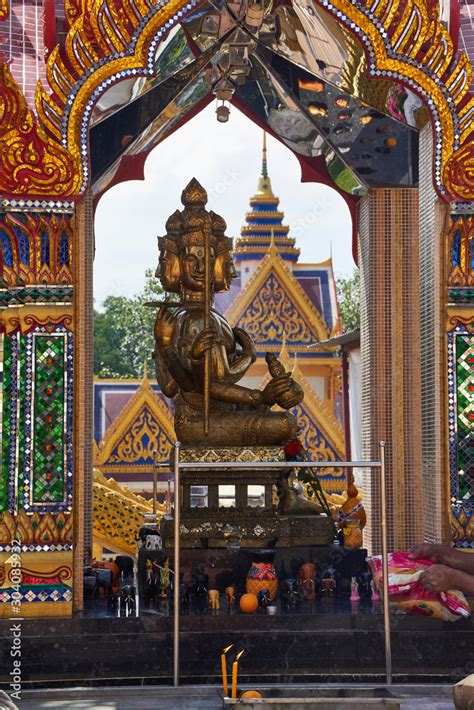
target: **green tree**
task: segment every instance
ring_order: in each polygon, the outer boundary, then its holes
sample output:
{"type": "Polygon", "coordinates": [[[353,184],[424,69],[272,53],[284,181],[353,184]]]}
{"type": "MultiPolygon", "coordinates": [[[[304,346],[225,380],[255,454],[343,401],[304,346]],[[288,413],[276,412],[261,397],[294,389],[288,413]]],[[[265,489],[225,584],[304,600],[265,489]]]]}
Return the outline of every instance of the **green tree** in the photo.
{"type": "Polygon", "coordinates": [[[336,279],[336,287],[340,314],[341,316],[343,333],[349,332],[360,327],[360,273],[358,268],[355,268],[352,276],[348,277],[340,277],[336,279]]]}
{"type": "Polygon", "coordinates": [[[116,296],[108,296],[103,302],[103,310],[94,312],[94,375],[103,378],[137,378],[143,375],[144,363],[147,362],[149,370],[153,371],[153,362],[150,356],[154,348],[153,327],[157,309],[145,307],[145,302],[162,300],[164,296],[159,280],[154,277],[152,270],[147,270],[145,285],[142,292],[132,297],[116,296]]]}

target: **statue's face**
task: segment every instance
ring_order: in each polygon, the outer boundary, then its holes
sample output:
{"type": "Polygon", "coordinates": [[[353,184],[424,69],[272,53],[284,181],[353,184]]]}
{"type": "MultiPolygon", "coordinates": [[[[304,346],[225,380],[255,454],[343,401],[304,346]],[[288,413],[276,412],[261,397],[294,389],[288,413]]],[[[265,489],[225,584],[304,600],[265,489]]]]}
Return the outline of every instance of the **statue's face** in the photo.
{"type": "MultiPolygon", "coordinates": [[[[192,245],[187,247],[180,253],[181,277],[182,284],[186,289],[197,292],[204,290],[205,276],[205,249],[204,245],[192,245]]],[[[213,249],[210,249],[210,273],[213,274],[215,263],[215,254],[213,249]]]]}
{"type": "Polygon", "coordinates": [[[217,292],[225,290],[229,290],[233,279],[237,277],[237,273],[233,262],[232,253],[229,251],[225,251],[217,256],[215,262],[215,291],[217,292]]]}
{"type": "Polygon", "coordinates": [[[167,250],[161,250],[159,258],[159,264],[155,274],[161,281],[164,290],[172,292],[178,291],[180,278],[180,268],[179,259],[177,255],[167,250]]]}

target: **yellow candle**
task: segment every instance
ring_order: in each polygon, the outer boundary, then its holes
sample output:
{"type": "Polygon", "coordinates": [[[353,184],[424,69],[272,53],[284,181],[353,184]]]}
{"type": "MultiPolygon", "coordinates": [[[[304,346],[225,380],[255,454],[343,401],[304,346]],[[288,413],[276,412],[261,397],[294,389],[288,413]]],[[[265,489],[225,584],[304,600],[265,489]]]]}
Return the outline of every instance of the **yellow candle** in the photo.
{"type": "Polygon", "coordinates": [[[227,674],[226,661],[226,657],[224,653],[221,656],[222,673],[222,677],[223,687],[224,696],[228,697],[228,681],[227,674]]]}
{"type": "Polygon", "coordinates": [[[228,679],[227,675],[226,656],[227,652],[232,648],[234,644],[232,644],[224,649],[221,655],[222,679],[224,696],[228,697],[228,679]]]}
{"type": "Polygon", "coordinates": [[[238,653],[234,662],[232,666],[232,693],[231,697],[235,699],[237,696],[237,687],[238,665],[238,661],[241,656],[244,652],[244,649],[238,653]]]}
{"type": "Polygon", "coordinates": [[[232,698],[237,698],[237,684],[238,666],[238,662],[236,661],[235,660],[232,666],[232,698]]]}

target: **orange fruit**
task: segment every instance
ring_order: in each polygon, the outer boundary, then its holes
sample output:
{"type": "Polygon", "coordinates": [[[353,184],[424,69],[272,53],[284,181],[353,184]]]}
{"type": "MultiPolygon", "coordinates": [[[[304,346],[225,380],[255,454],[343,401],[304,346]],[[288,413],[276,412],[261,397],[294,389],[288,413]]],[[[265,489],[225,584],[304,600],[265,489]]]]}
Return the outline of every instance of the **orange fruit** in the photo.
{"type": "Polygon", "coordinates": [[[240,695],[240,697],[244,699],[247,698],[261,698],[263,697],[261,693],[259,691],[255,690],[247,690],[240,695]]]}
{"type": "Polygon", "coordinates": [[[256,611],[258,607],[258,600],[256,595],[251,593],[247,593],[242,595],[240,599],[240,608],[243,612],[248,613],[252,613],[256,611]]]}

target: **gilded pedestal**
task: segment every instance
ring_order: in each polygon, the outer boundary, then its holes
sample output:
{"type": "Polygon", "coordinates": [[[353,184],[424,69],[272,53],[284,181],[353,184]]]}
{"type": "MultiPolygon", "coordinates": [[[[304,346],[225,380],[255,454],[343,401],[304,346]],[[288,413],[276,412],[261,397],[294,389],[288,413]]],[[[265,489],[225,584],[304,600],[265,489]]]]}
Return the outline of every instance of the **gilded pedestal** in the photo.
{"type": "MultiPolygon", "coordinates": [[[[233,547],[252,548],[285,547],[296,545],[327,545],[333,543],[333,529],[331,521],[324,515],[283,515],[278,512],[277,484],[282,472],[281,468],[272,468],[271,463],[285,461],[284,453],[281,447],[233,447],[212,449],[183,447],[180,453],[180,462],[203,464],[218,462],[224,465],[218,469],[204,467],[188,468],[181,471],[181,523],[180,530],[181,546],[185,548],[214,548],[233,547]],[[249,506],[249,486],[262,486],[262,504],[258,506],[249,506]],[[232,486],[233,505],[225,507],[223,497],[219,495],[219,487],[232,486]],[[226,463],[240,463],[268,463],[268,467],[262,466],[251,468],[234,466],[225,468],[226,463]],[[207,487],[207,496],[202,494],[200,503],[208,503],[197,507],[194,489],[207,487]]],[[[174,544],[172,517],[165,517],[162,521],[162,533],[165,547],[171,548],[174,544]]]]}

